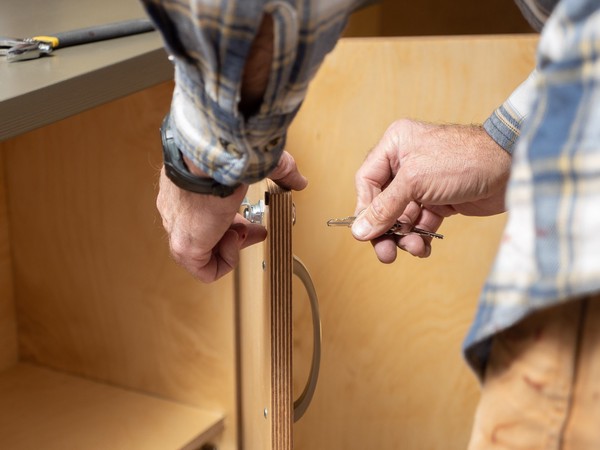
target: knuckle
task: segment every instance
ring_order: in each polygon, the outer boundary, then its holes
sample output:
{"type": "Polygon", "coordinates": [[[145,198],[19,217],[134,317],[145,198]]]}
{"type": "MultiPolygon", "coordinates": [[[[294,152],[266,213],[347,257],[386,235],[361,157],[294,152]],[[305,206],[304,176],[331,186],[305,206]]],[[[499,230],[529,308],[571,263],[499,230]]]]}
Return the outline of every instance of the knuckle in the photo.
{"type": "Polygon", "coordinates": [[[185,260],[187,247],[182,241],[181,239],[177,239],[171,234],[169,243],[170,245],[170,251],[172,255],[176,262],[180,263],[185,260]]]}
{"type": "Polygon", "coordinates": [[[277,168],[278,173],[282,176],[286,176],[292,173],[296,166],[295,161],[287,154],[283,154],[278,163],[277,168]]]}
{"type": "Polygon", "coordinates": [[[376,196],[373,200],[370,207],[371,216],[375,223],[384,223],[388,221],[393,217],[393,213],[388,206],[386,202],[384,202],[381,196],[376,196]]]}
{"type": "Polygon", "coordinates": [[[176,230],[169,234],[169,242],[171,254],[177,262],[183,265],[186,265],[186,261],[202,261],[202,257],[204,253],[201,248],[194,244],[192,239],[184,233],[181,233],[176,230]]]}
{"type": "Polygon", "coordinates": [[[409,127],[412,122],[408,119],[403,118],[395,121],[390,125],[386,131],[386,134],[397,134],[402,132],[409,127]]]}

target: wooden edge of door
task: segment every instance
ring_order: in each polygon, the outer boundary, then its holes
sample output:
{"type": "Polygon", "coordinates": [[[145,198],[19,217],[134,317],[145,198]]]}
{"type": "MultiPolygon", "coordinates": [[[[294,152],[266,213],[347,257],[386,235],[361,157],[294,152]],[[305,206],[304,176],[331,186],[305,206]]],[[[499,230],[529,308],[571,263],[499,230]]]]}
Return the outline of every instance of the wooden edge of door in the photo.
{"type": "Polygon", "coordinates": [[[239,449],[290,450],[292,446],[293,407],[292,390],[292,278],[293,272],[292,235],[293,209],[291,192],[284,190],[268,179],[250,187],[247,196],[251,204],[263,199],[266,205],[263,223],[267,229],[267,238],[264,242],[244,249],[241,254],[239,268],[236,273],[236,311],[238,360],[239,440],[239,449]]]}

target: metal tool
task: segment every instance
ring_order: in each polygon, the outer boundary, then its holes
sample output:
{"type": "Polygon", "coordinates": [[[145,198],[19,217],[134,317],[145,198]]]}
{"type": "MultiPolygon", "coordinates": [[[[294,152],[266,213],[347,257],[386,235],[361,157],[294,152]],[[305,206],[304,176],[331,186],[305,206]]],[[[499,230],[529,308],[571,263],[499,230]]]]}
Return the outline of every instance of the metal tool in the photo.
{"type": "MultiPolygon", "coordinates": [[[[440,239],[444,239],[444,235],[414,227],[408,223],[397,221],[384,235],[397,235],[401,236],[414,234],[422,236],[440,239]]],[[[357,217],[355,216],[349,216],[349,217],[337,219],[331,219],[327,221],[327,226],[338,227],[351,227],[357,217]]]]}
{"type": "Polygon", "coordinates": [[[13,62],[34,59],[50,54],[55,49],[84,44],[142,33],[153,31],[154,27],[151,21],[147,19],[134,19],[64,32],[46,36],[37,36],[29,38],[12,38],[0,37],[0,56],[6,56],[7,62],[13,62]]]}

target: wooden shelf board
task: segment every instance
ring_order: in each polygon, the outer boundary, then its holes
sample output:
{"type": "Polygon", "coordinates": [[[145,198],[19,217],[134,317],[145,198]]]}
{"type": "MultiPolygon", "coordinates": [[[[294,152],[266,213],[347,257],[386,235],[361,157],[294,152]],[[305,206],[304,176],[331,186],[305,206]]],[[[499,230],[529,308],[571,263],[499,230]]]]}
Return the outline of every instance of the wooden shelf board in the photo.
{"type": "Polygon", "coordinates": [[[15,450],[38,448],[50,449],[84,448],[89,450],[104,449],[143,449],[148,450],[197,449],[222,432],[224,424],[223,414],[201,410],[193,407],[27,364],[20,363],[0,374],[0,447],[15,450]]]}

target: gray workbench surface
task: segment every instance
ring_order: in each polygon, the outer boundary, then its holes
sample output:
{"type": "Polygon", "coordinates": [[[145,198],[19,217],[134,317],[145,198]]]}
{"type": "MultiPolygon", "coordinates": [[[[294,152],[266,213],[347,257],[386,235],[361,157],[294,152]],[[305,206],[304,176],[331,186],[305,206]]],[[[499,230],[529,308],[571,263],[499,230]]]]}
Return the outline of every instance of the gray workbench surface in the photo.
{"type": "MultiPolygon", "coordinates": [[[[157,31],[133,36],[56,50],[52,55],[29,61],[8,63],[0,56],[0,141],[53,122],[106,102],[172,78],[173,69],[164,52],[161,39],[157,31]]],[[[145,12],[137,0],[2,0],[2,11],[0,15],[0,36],[21,37],[49,34],[129,19],[146,18],[145,12]]]]}

